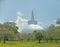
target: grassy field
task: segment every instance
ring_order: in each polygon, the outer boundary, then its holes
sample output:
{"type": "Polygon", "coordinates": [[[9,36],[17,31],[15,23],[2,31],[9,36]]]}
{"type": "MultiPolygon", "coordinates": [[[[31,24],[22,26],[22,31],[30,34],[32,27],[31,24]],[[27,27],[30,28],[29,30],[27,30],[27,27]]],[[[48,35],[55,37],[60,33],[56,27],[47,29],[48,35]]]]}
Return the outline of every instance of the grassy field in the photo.
{"type": "Polygon", "coordinates": [[[43,43],[40,43],[40,44],[36,41],[32,41],[26,42],[28,41],[23,42],[17,41],[8,41],[4,44],[3,42],[0,43],[0,47],[60,47],[60,42],[56,43],[54,42],[50,43],[52,42],[46,43],[47,42],[43,43]]]}

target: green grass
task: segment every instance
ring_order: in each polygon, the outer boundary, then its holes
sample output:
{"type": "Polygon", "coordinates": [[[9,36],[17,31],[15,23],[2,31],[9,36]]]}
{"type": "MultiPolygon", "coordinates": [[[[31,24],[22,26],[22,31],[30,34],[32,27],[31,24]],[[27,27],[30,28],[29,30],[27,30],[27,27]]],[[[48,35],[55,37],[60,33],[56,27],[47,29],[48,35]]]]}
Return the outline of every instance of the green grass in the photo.
{"type": "Polygon", "coordinates": [[[52,42],[45,43],[47,42],[43,43],[40,43],[40,44],[36,41],[31,41],[27,42],[27,41],[22,42],[18,41],[8,41],[4,44],[3,42],[0,43],[0,47],[60,47],[60,42],[56,43],[54,42],[50,43],[52,42]]]}

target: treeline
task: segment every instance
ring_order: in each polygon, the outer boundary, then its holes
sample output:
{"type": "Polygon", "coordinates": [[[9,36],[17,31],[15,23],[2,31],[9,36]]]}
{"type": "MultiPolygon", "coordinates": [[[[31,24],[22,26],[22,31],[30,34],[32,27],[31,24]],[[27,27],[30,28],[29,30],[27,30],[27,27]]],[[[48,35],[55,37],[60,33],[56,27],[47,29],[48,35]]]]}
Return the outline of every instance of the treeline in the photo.
{"type": "Polygon", "coordinates": [[[58,42],[59,39],[60,41],[60,18],[56,20],[56,24],[52,24],[45,29],[43,30],[38,30],[28,34],[24,33],[21,33],[20,36],[20,40],[28,40],[26,41],[33,40],[38,40],[39,44],[41,41],[42,40],[46,40],[46,42],[50,42],[49,41],[51,42],[56,41],[54,42],[58,42]]]}
{"type": "Polygon", "coordinates": [[[54,24],[52,24],[45,29],[43,30],[36,30],[31,33],[20,33],[16,30],[18,30],[18,28],[14,22],[6,22],[2,24],[0,24],[0,41],[3,41],[5,44],[6,41],[13,40],[24,41],[28,41],[33,40],[31,41],[36,40],[38,40],[38,43],[41,43],[42,39],[44,41],[45,39],[47,43],[48,42],[50,41],[50,42],[54,41],[57,42],[57,40],[60,40],[60,18],[56,20],[56,25],[54,24]]]}
{"type": "Polygon", "coordinates": [[[47,41],[47,43],[49,39],[52,43],[53,40],[55,40],[56,43],[58,39],[59,41],[60,39],[60,18],[56,20],[56,24],[54,25],[55,24],[51,24],[49,27],[48,26],[44,35],[44,37],[47,41]]]}

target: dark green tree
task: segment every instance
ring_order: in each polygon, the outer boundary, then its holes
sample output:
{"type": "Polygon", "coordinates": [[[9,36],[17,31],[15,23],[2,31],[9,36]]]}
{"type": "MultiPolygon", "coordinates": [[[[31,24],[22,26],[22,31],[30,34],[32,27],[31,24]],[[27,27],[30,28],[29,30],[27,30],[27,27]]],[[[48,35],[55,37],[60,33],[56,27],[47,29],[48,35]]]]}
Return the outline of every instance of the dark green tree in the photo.
{"type": "Polygon", "coordinates": [[[34,31],[33,34],[35,39],[37,39],[39,43],[40,43],[43,37],[42,32],[43,31],[34,31]]]}

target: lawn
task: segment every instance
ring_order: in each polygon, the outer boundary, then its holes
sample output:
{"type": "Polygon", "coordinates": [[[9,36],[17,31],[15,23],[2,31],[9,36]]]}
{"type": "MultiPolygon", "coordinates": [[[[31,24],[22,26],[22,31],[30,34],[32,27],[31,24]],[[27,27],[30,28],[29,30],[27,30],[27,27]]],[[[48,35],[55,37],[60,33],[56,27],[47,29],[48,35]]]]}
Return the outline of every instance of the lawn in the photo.
{"type": "Polygon", "coordinates": [[[50,43],[52,42],[45,43],[47,42],[43,43],[40,43],[40,44],[36,41],[31,41],[27,42],[27,41],[22,42],[18,41],[8,41],[4,44],[3,42],[0,43],[0,47],[60,47],[60,42],[56,43],[54,42],[50,43]]]}

